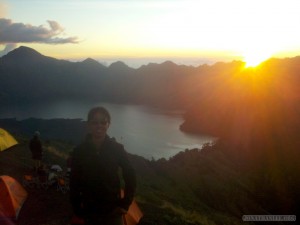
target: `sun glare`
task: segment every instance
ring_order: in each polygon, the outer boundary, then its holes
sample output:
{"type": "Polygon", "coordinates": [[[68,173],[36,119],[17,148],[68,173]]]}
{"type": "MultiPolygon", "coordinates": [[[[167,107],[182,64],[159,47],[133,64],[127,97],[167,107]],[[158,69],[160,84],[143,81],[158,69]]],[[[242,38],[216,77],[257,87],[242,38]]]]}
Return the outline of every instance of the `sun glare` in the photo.
{"type": "Polygon", "coordinates": [[[258,66],[261,62],[265,60],[265,58],[258,57],[258,56],[253,55],[251,56],[246,56],[245,55],[244,60],[246,64],[245,67],[254,67],[258,66]]]}
{"type": "Polygon", "coordinates": [[[269,54],[265,52],[254,51],[252,52],[244,53],[243,56],[243,60],[246,64],[245,67],[255,67],[257,66],[264,61],[271,57],[272,54],[269,54]]]}

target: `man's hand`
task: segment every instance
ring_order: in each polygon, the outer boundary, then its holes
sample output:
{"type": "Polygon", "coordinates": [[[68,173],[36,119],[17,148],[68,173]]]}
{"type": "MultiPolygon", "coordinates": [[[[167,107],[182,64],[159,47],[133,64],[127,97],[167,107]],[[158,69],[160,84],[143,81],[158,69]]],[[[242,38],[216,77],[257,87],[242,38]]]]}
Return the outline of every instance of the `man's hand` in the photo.
{"type": "Polygon", "coordinates": [[[116,207],[112,213],[113,214],[126,214],[127,212],[128,211],[120,207],[117,207],[117,209],[116,207]]]}

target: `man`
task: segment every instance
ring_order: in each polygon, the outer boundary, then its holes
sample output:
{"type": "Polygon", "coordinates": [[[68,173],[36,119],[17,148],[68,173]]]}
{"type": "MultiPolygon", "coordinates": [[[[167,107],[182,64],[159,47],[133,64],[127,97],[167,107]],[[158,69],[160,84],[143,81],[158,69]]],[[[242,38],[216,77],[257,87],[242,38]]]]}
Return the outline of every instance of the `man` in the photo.
{"type": "Polygon", "coordinates": [[[123,146],[112,139],[106,134],[109,127],[111,118],[109,113],[104,107],[97,107],[89,110],[87,123],[88,129],[88,134],[84,142],[74,149],[72,157],[72,164],[70,182],[70,199],[76,216],[83,217],[87,225],[122,225],[122,215],[126,213],[133,199],[136,185],[136,180],[134,170],[130,164],[123,146]],[[121,168],[125,186],[125,193],[124,198],[121,198],[120,193],[121,190],[119,168],[121,168]]]}
{"type": "Polygon", "coordinates": [[[42,148],[42,144],[39,137],[40,137],[40,132],[38,131],[37,130],[34,134],[33,138],[30,140],[29,147],[32,154],[32,158],[34,161],[34,170],[36,171],[41,167],[42,153],[43,149],[42,148]]]}

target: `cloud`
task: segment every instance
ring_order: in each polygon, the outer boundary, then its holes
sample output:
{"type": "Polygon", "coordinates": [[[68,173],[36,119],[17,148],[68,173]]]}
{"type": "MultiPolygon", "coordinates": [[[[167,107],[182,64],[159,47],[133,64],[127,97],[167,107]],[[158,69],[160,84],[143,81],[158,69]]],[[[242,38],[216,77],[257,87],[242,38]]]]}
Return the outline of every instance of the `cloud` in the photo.
{"type": "Polygon", "coordinates": [[[52,21],[48,20],[47,22],[48,22],[52,30],[55,31],[63,32],[65,30],[60,26],[61,25],[56,22],[57,21],[52,21]]]}
{"type": "Polygon", "coordinates": [[[9,52],[13,50],[17,47],[17,44],[13,43],[11,44],[6,44],[5,48],[4,49],[0,51],[0,57],[7,54],[9,52]]]}
{"type": "Polygon", "coordinates": [[[64,29],[60,26],[59,22],[47,20],[50,28],[47,28],[42,25],[38,26],[34,26],[29,24],[19,23],[13,23],[11,19],[0,18],[0,44],[5,45],[5,44],[30,43],[36,43],[55,44],[78,43],[78,37],[62,37],[64,29]]]}

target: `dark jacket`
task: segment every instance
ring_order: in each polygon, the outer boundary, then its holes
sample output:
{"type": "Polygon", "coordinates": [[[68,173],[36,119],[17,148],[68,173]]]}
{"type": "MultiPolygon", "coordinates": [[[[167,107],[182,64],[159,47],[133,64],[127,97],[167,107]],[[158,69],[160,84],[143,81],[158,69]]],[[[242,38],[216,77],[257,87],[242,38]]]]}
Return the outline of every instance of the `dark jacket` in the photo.
{"type": "Polygon", "coordinates": [[[89,136],[82,144],[81,144],[74,149],[72,159],[72,163],[70,183],[70,198],[75,214],[83,216],[81,215],[88,213],[100,213],[104,214],[109,213],[117,207],[121,207],[127,210],[133,199],[136,185],[136,180],[134,170],[130,164],[123,146],[110,138],[107,135],[100,149],[97,149],[89,136]],[[121,186],[120,181],[120,167],[121,169],[125,185],[125,196],[121,200],[120,193],[121,186]]]}
{"type": "Polygon", "coordinates": [[[42,145],[42,144],[39,138],[35,136],[30,140],[29,146],[30,150],[31,150],[33,159],[41,159],[42,155],[42,150],[43,152],[42,145]]]}

